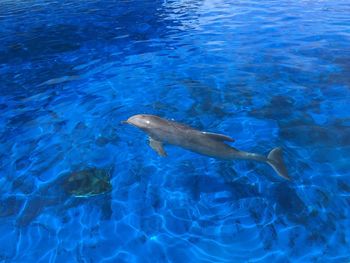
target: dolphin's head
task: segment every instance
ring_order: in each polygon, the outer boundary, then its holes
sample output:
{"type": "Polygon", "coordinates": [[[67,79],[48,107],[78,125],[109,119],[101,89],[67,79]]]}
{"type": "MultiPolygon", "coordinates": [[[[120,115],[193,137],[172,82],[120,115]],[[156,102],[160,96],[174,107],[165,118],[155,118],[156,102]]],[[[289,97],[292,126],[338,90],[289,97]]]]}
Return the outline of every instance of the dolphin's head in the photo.
{"type": "Polygon", "coordinates": [[[130,124],[139,128],[146,131],[155,127],[158,123],[160,118],[156,116],[144,114],[139,114],[132,116],[126,121],[124,122],[130,124]]]}

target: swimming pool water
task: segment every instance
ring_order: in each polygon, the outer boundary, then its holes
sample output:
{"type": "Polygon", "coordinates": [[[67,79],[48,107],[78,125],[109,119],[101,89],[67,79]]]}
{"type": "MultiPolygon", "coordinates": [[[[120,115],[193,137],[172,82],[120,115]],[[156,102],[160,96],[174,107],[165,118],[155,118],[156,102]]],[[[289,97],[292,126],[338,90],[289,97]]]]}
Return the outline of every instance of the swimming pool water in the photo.
{"type": "Polygon", "coordinates": [[[350,109],[350,1],[277,1],[269,0],[228,1],[224,0],[202,1],[71,1],[38,0],[16,1],[5,0],[0,2],[0,262],[350,262],[350,109]],[[203,130],[227,134],[237,141],[231,145],[239,149],[266,154],[274,147],[281,145],[292,182],[282,181],[267,165],[242,161],[226,162],[205,157],[171,146],[166,146],[168,158],[158,157],[148,145],[146,135],[119,122],[137,113],[154,114],[181,122],[203,130]],[[112,189],[111,193],[85,198],[71,197],[62,191],[60,180],[65,173],[92,168],[110,171],[112,189]]]}

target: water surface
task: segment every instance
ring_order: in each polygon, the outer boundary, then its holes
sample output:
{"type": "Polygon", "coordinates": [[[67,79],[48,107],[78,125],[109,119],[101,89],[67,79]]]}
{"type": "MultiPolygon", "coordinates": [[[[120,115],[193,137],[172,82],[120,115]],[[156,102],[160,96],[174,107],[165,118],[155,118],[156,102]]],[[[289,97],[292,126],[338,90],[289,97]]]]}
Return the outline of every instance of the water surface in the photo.
{"type": "Polygon", "coordinates": [[[350,1],[215,1],[46,1],[42,0],[12,1],[0,2],[0,184],[2,191],[0,198],[0,262],[348,262],[350,258],[350,198],[350,115],[349,110],[350,86],[350,1]],[[264,154],[277,146],[282,146],[292,182],[279,180],[268,165],[239,161],[226,163],[169,146],[167,159],[159,157],[149,148],[145,135],[131,127],[120,125],[121,121],[136,113],[154,114],[188,124],[199,129],[227,134],[235,139],[234,147],[264,154]],[[72,198],[63,191],[59,180],[67,173],[91,168],[110,171],[112,192],[87,198],[72,198]]]}

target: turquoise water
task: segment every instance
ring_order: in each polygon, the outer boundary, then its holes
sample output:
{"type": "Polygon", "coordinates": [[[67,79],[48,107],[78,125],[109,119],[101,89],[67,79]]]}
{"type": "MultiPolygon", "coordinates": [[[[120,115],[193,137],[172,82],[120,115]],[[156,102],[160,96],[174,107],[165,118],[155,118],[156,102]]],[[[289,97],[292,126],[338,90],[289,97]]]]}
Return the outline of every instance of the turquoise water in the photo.
{"type": "Polygon", "coordinates": [[[350,164],[350,45],[350,1],[136,1],[58,1],[28,0],[24,1],[1,1],[0,6],[0,154],[0,262],[349,262],[350,258],[350,164]],[[231,145],[239,149],[265,154],[278,145],[282,148],[292,182],[279,179],[270,167],[264,164],[242,161],[227,162],[206,157],[172,146],[166,146],[168,158],[158,157],[148,145],[145,134],[120,122],[137,113],[154,114],[204,130],[228,135],[237,140],[231,145]],[[62,190],[62,180],[69,173],[92,168],[108,172],[113,189],[105,194],[82,198],[72,197],[62,190]]]}

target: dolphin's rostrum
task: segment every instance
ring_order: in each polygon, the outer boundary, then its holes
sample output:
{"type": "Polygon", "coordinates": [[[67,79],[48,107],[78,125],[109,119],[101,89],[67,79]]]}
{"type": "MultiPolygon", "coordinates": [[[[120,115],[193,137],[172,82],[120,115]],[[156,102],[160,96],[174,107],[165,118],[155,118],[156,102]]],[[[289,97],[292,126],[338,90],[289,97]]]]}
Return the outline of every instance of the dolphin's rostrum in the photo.
{"type": "Polygon", "coordinates": [[[278,175],[290,181],[290,179],[282,158],[282,149],[278,147],[271,150],[267,157],[259,154],[241,151],[232,147],[225,143],[225,141],[231,142],[235,141],[231,137],[219,134],[200,131],[185,125],[172,121],[164,119],[154,115],[140,114],[131,117],[124,122],[135,126],[142,130],[149,135],[149,144],[160,156],[167,156],[162,144],[165,143],[175,145],[203,155],[221,159],[232,160],[237,159],[252,160],[267,163],[275,170],[278,175]]]}

